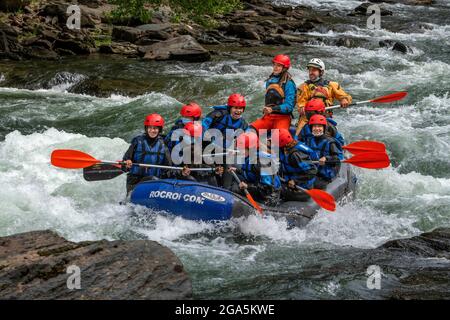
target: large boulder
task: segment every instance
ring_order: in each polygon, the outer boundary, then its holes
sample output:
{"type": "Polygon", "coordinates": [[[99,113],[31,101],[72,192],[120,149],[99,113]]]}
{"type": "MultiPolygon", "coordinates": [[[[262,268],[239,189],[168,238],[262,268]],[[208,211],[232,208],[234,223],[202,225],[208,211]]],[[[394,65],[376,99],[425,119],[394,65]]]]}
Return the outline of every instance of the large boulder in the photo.
{"type": "Polygon", "coordinates": [[[21,9],[30,4],[31,0],[1,0],[0,3],[0,11],[10,11],[12,12],[21,9]]]}
{"type": "Polygon", "coordinates": [[[250,40],[261,40],[261,35],[260,37],[259,32],[264,32],[264,29],[259,29],[257,25],[246,23],[230,23],[227,29],[227,34],[235,36],[239,38],[250,40]]]}
{"type": "Polygon", "coordinates": [[[68,241],[51,231],[34,231],[0,238],[0,299],[136,299],[182,299],[191,298],[192,294],[191,283],[179,259],[167,248],[153,241],[99,241],[74,243],[68,241]],[[79,269],[80,286],[73,288],[78,284],[74,279],[79,269]]]}
{"type": "Polygon", "coordinates": [[[201,62],[210,60],[210,52],[204,48],[190,35],[181,35],[183,36],[176,37],[169,40],[159,42],[147,47],[144,59],[153,60],[180,60],[194,62],[201,62]]]}

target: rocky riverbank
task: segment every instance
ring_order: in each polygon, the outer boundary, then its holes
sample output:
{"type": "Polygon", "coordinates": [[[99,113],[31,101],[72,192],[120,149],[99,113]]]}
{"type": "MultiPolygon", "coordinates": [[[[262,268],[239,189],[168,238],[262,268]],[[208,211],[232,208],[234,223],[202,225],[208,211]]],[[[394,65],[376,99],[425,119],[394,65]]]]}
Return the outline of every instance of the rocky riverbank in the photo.
{"type": "MultiPolygon", "coordinates": [[[[19,60],[24,59],[38,59],[55,60],[65,56],[88,55],[96,53],[121,55],[127,57],[138,57],[150,60],[181,60],[197,62],[210,60],[211,55],[241,47],[275,47],[298,46],[307,43],[317,41],[339,46],[356,47],[368,40],[349,37],[335,38],[307,35],[312,31],[339,30],[345,24],[362,24],[366,18],[366,12],[369,2],[363,3],[356,8],[349,8],[348,14],[329,11],[319,11],[303,6],[275,5],[268,1],[260,0],[243,0],[243,9],[221,16],[215,17],[217,24],[214,28],[206,28],[190,21],[174,23],[174,14],[170,7],[163,6],[155,10],[150,24],[130,26],[112,25],[108,14],[115,8],[105,0],[87,1],[83,0],[73,1],[58,0],[40,1],[7,0],[0,8],[0,27],[0,58],[19,60]],[[72,4],[78,4],[81,10],[81,30],[70,30],[66,25],[69,15],[66,9],[72,4]]],[[[399,44],[394,40],[373,45],[378,46],[390,46],[395,50],[405,53],[409,50],[405,45],[399,44]]],[[[388,0],[387,3],[418,4],[423,5],[433,3],[429,0],[408,0],[394,1],[388,0]]],[[[395,13],[382,7],[382,16],[395,16],[395,13]]],[[[372,0],[373,4],[381,1],[372,0]]],[[[416,24],[415,28],[422,27],[416,24]]]]}
{"type": "MultiPolygon", "coordinates": [[[[67,241],[51,231],[36,231],[0,238],[0,299],[187,299],[192,297],[192,286],[187,274],[178,258],[168,249],[152,241],[101,241],[76,243],[67,241]],[[81,289],[69,290],[67,285],[70,274],[67,273],[68,266],[80,266],[81,289]]],[[[352,256],[354,262],[351,266],[339,264],[316,266],[312,269],[299,269],[301,277],[323,279],[340,277],[352,282],[358,273],[365,278],[368,265],[379,266],[382,273],[380,285],[383,298],[390,299],[450,299],[450,228],[441,228],[409,239],[403,239],[390,241],[375,249],[364,250],[351,248],[339,254],[343,257],[348,255],[352,256]]],[[[360,289],[363,297],[363,291],[368,289],[360,289]]]]}
{"type": "Polygon", "coordinates": [[[36,231],[0,238],[0,299],[190,299],[192,295],[192,286],[187,274],[178,258],[167,248],[153,241],[99,241],[74,243],[68,241],[51,231],[36,231]],[[79,290],[75,279],[70,277],[76,275],[73,266],[78,266],[80,271],[79,290]]]}

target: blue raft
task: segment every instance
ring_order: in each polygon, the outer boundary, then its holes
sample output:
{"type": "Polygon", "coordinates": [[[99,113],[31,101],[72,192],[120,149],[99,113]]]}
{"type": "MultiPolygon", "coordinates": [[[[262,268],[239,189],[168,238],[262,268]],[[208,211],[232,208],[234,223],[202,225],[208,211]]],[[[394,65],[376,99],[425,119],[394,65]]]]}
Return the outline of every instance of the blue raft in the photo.
{"type": "MultiPolygon", "coordinates": [[[[131,195],[131,203],[144,206],[160,212],[164,212],[187,219],[209,221],[228,220],[234,217],[248,216],[255,214],[255,210],[246,198],[227,190],[201,183],[182,180],[163,179],[159,180],[141,182],[136,186],[131,195]]],[[[275,208],[263,206],[265,214],[287,219],[290,225],[301,227],[305,225],[313,218],[320,208],[317,204],[311,200],[303,202],[288,201],[275,208]]],[[[356,182],[356,178],[349,165],[343,163],[337,178],[329,184],[326,191],[333,195],[339,205],[353,198],[356,182]]]]}

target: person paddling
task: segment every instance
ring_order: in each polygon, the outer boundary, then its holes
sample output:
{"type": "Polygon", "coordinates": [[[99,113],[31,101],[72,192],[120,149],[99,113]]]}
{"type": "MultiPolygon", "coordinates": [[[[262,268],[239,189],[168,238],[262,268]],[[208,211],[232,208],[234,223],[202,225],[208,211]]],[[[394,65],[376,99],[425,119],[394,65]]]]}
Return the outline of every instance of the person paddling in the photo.
{"type": "MultiPolygon", "coordinates": [[[[211,129],[216,129],[221,132],[223,141],[220,145],[223,149],[218,152],[227,153],[229,149],[233,147],[235,138],[246,130],[248,129],[248,122],[242,117],[246,107],[246,100],[241,94],[233,93],[228,98],[227,104],[223,106],[213,106],[214,110],[207,115],[205,117],[202,122],[204,133],[211,129]]],[[[224,164],[225,171],[221,178],[218,178],[218,182],[220,186],[227,188],[231,186],[233,180],[231,175],[227,170],[226,157],[225,153],[219,160],[224,164]]]]}
{"type": "Polygon", "coordinates": [[[152,180],[165,177],[167,173],[158,168],[145,168],[138,166],[133,166],[133,163],[164,165],[172,165],[169,151],[163,140],[161,135],[164,125],[164,118],[158,114],[151,114],[146,117],[144,121],[144,126],[145,132],[142,134],[133,138],[129,147],[123,157],[126,169],[128,171],[126,185],[127,196],[134,188],[136,184],[144,180],[152,180]]]}
{"type": "Polygon", "coordinates": [[[307,138],[306,143],[307,146],[316,152],[319,159],[319,163],[317,179],[313,187],[320,189],[325,189],[328,183],[335,179],[340,167],[340,161],[342,157],[341,153],[334,138],[331,137],[325,134],[327,129],[327,119],[322,115],[316,114],[318,115],[313,115],[309,121],[309,125],[313,136],[307,138]]]}
{"type": "Polygon", "coordinates": [[[187,123],[200,120],[202,115],[202,108],[196,103],[192,102],[182,106],[180,112],[181,118],[177,119],[167,135],[166,135],[164,140],[170,151],[173,149],[174,145],[176,145],[176,141],[172,141],[171,139],[174,131],[185,128],[184,127],[187,123]]]}
{"type": "Polygon", "coordinates": [[[283,201],[305,201],[309,199],[309,195],[298,190],[297,186],[306,189],[312,189],[316,180],[317,168],[311,161],[318,160],[317,153],[306,145],[301,142],[294,139],[288,130],[284,129],[280,129],[279,134],[280,160],[280,168],[281,176],[286,180],[287,184],[283,185],[282,194],[283,201]]]}
{"type": "Polygon", "coordinates": [[[180,163],[176,164],[185,168],[181,171],[174,171],[172,176],[182,180],[188,180],[205,183],[214,186],[218,186],[217,177],[222,175],[224,170],[223,166],[217,166],[205,164],[203,161],[202,152],[202,125],[198,122],[188,122],[183,129],[183,134],[180,140],[176,142],[172,153],[178,153],[178,156],[182,156],[180,163]],[[193,171],[192,168],[206,168],[211,166],[211,171],[193,171]],[[196,164],[196,152],[199,160],[196,164]],[[185,152],[189,153],[186,156],[185,152]]]}
{"type": "Polygon", "coordinates": [[[258,150],[259,142],[257,134],[253,132],[247,132],[240,135],[236,140],[237,149],[243,152],[244,160],[242,165],[230,166],[229,171],[234,171],[242,181],[239,185],[233,183],[231,190],[236,193],[245,194],[244,190],[247,189],[250,194],[258,201],[270,206],[275,206],[279,204],[281,187],[281,182],[279,177],[271,154],[265,153],[258,150]]]}
{"type": "Polygon", "coordinates": [[[299,121],[297,125],[296,135],[298,135],[302,129],[308,122],[308,120],[305,115],[305,107],[308,101],[315,98],[322,99],[326,107],[333,105],[334,101],[338,100],[343,108],[345,108],[352,103],[352,97],[340,86],[338,82],[330,81],[324,78],[326,68],[324,63],[320,58],[312,58],[307,65],[309,75],[309,79],[300,86],[298,92],[297,105],[297,109],[299,113],[299,121]]]}
{"type": "Polygon", "coordinates": [[[296,97],[297,91],[296,86],[291,76],[288,71],[291,66],[290,58],[286,55],[276,55],[272,61],[273,63],[273,71],[266,83],[265,105],[263,109],[263,117],[256,120],[250,126],[256,130],[257,134],[261,128],[269,130],[274,129],[289,129],[291,123],[292,115],[296,102],[296,97]]]}
{"type": "MultiPolygon", "coordinates": [[[[313,115],[317,114],[322,115],[326,117],[325,105],[322,99],[315,98],[307,102],[305,106],[305,115],[307,120],[309,121],[313,115]]],[[[334,138],[340,151],[342,152],[342,148],[345,144],[345,140],[342,134],[338,131],[337,127],[337,122],[331,118],[327,118],[326,134],[331,137],[334,138]]],[[[309,125],[305,125],[302,129],[298,135],[297,139],[305,143],[308,138],[312,137],[312,132],[309,125]]]]}

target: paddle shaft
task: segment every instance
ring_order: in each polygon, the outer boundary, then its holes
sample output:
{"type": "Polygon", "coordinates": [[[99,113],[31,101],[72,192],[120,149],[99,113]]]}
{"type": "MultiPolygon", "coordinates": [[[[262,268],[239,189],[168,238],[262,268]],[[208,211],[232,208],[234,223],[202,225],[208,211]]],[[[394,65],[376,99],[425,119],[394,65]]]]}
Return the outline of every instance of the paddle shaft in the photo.
{"type": "MultiPolygon", "coordinates": [[[[361,101],[349,104],[348,107],[357,105],[362,104],[369,103],[373,100],[368,100],[364,101],[361,101]]],[[[341,108],[341,105],[335,105],[333,106],[327,107],[324,109],[328,110],[332,109],[341,108]]]]}
{"type": "MultiPolygon", "coordinates": [[[[160,165],[146,164],[134,163],[131,165],[135,165],[141,167],[156,168],[174,170],[183,170],[183,167],[168,166],[160,165]]],[[[213,171],[216,169],[212,168],[188,168],[192,171],[213,171]]],[[[124,162],[104,161],[102,159],[101,163],[108,164],[125,164],[124,162]]]]}

